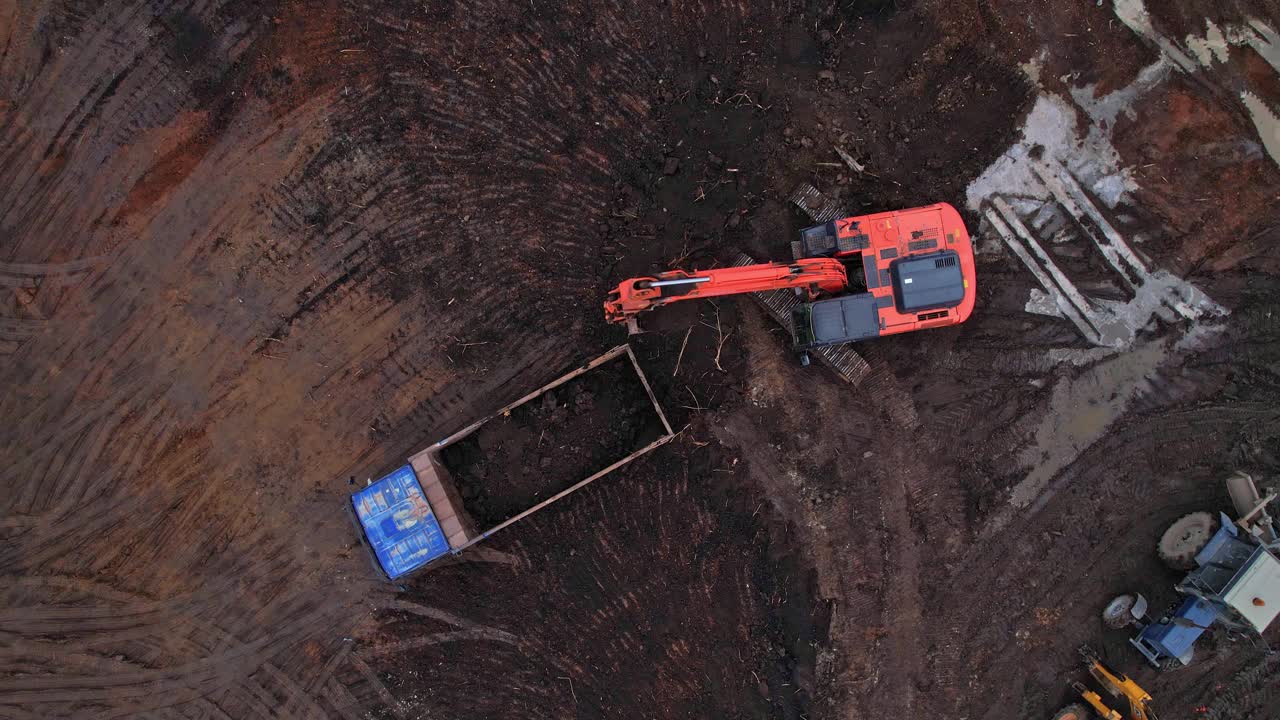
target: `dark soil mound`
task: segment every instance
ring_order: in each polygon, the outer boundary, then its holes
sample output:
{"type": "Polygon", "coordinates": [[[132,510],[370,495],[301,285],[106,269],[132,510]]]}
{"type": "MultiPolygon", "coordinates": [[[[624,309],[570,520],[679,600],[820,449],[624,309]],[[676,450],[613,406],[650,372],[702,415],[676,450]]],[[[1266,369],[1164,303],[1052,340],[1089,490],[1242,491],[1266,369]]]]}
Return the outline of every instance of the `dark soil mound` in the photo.
{"type": "Polygon", "coordinates": [[[630,361],[624,357],[596,368],[492,420],[472,434],[442,450],[442,458],[462,494],[465,507],[481,528],[490,528],[600,470],[661,436],[663,428],[650,400],[630,361]]]}

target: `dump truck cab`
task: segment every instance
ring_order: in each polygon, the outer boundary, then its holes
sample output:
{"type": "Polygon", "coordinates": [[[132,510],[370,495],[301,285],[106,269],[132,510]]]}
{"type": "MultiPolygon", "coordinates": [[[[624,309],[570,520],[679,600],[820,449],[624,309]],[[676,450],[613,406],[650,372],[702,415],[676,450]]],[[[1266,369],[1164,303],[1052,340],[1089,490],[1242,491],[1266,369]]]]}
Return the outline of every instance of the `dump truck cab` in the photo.
{"type": "Polygon", "coordinates": [[[958,212],[949,204],[941,203],[925,207],[839,219],[801,230],[799,239],[791,244],[795,258],[828,258],[840,260],[847,266],[852,294],[802,304],[793,310],[793,338],[799,351],[915,330],[963,323],[971,314],[976,300],[975,266],[971,239],[958,212]]]}

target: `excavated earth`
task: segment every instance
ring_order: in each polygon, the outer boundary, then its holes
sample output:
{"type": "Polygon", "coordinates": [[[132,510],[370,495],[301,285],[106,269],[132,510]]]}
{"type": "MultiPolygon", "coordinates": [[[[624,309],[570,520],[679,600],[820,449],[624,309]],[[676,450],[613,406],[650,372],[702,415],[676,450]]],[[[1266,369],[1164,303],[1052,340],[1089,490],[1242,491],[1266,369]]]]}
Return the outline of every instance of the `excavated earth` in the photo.
{"type": "MultiPolygon", "coordinates": [[[[1277,718],[1280,665],[1251,643],[1211,633],[1190,669],[1157,675],[1097,615],[1114,593],[1139,590],[1163,608],[1178,577],[1154,557],[1161,529],[1185,511],[1228,508],[1220,479],[1237,467],[1273,481],[1280,472],[1280,178],[1262,106],[1280,107],[1273,45],[1231,45],[1207,72],[1173,70],[1105,129],[1134,184],[1117,212],[1141,230],[1141,253],[1231,311],[1206,342],[1178,322],[1155,321],[1129,350],[1099,360],[1066,321],[1023,311],[1034,280],[967,203],[966,188],[1011,146],[1043,93],[1087,101],[1128,87],[1165,52],[1119,20],[1112,2],[888,0],[620,2],[123,0],[0,0],[0,718],[322,718],[1045,718],[1070,699],[1078,645],[1090,643],[1151,690],[1167,718],[1277,718]],[[379,579],[345,511],[353,486],[628,338],[601,318],[602,297],[620,279],[662,268],[726,265],[740,252],[780,259],[806,218],[786,198],[803,180],[862,212],[947,201],[962,209],[979,247],[978,310],[966,325],[859,345],[871,373],[857,386],[795,362],[778,327],[749,298],[677,305],[651,317],[632,344],[679,438],[460,556],[394,584],[379,579]],[[1045,475],[1029,503],[1012,503],[1035,471],[1045,475]],[[1180,353],[1172,364],[1146,362],[1156,350],[1180,353]]],[[[1280,27],[1276,1],[1149,3],[1149,23],[1175,40],[1252,20],[1280,27]]],[[[628,452],[638,418],[591,412],[602,446],[628,452]]],[[[1064,263],[1095,286],[1106,267],[1065,250],[1064,263]]],[[[499,514],[514,499],[485,481],[499,514]]],[[[578,477],[569,465],[547,469],[556,483],[578,477]]]]}
{"type": "Polygon", "coordinates": [[[479,429],[441,450],[441,459],[461,497],[469,515],[481,529],[490,528],[568,488],[648,445],[666,432],[630,360],[624,355],[485,422],[479,429]]]}

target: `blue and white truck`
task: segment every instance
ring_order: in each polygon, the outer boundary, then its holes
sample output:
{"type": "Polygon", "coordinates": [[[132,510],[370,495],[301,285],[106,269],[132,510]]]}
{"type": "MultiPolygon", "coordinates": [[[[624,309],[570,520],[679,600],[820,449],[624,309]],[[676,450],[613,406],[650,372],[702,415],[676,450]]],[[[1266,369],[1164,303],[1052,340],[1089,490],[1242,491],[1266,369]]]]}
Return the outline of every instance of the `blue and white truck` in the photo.
{"type": "Polygon", "coordinates": [[[671,440],[676,436],[653,392],[632,349],[627,345],[620,345],[411,456],[408,463],[350,495],[350,508],[356,530],[369,550],[379,571],[388,579],[395,580],[445,557],[455,555],[499,531],[560,500],[671,440]],[[615,361],[628,363],[634,370],[662,427],[661,436],[583,479],[490,528],[478,530],[441,458],[441,450],[475,432],[492,419],[509,414],[514,409],[602,365],[615,361]]]}
{"type": "Polygon", "coordinates": [[[1251,476],[1238,471],[1226,481],[1237,517],[1234,521],[1224,513],[1196,512],[1179,519],[1163,534],[1158,547],[1161,558],[1174,569],[1190,571],[1174,588],[1181,599],[1160,617],[1148,616],[1148,601],[1139,593],[1117,596],[1104,610],[1103,621],[1116,630],[1132,624],[1138,631],[1129,641],[1154,666],[1162,670],[1191,663],[1195,644],[1208,629],[1216,625],[1227,631],[1259,640],[1280,612],[1280,532],[1266,508],[1276,495],[1261,497],[1251,476]]]}

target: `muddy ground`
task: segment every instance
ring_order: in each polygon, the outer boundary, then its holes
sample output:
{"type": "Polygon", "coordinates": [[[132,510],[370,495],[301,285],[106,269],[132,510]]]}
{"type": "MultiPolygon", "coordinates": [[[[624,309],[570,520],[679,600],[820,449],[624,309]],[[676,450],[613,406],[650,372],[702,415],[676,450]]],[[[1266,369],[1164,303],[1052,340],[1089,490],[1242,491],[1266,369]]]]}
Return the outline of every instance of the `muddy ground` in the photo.
{"type": "MultiPolygon", "coordinates": [[[[1162,527],[1189,509],[1227,509],[1220,478],[1237,466],[1264,476],[1280,473],[1280,259],[1275,251],[1280,176],[1259,106],[1280,102],[1270,45],[1212,46],[1207,28],[1280,21],[1272,0],[1151,4],[1146,37],[1118,18],[1134,2],[1047,4],[1021,0],[659,3],[595,2],[170,3],[0,0],[0,534],[0,717],[524,717],[1043,718],[1069,699],[1077,645],[1090,642],[1153,691],[1166,717],[1274,718],[1280,674],[1256,647],[1214,636],[1191,669],[1158,676],[1096,617],[1112,593],[1140,589],[1162,607],[1177,579],[1153,554],[1162,527]],[[944,201],[962,209],[980,247],[978,310],[966,325],[861,345],[871,373],[855,387],[818,367],[799,369],[773,322],[748,299],[674,306],[649,319],[633,345],[680,439],[443,565],[395,586],[378,579],[342,510],[353,484],[400,465],[405,457],[627,338],[599,312],[606,289],[631,274],[729,263],[738,252],[781,259],[806,218],[785,199],[804,180],[859,212],[944,201]],[[966,188],[1019,139],[1029,112],[1046,93],[1070,99],[1081,134],[1103,124],[1083,108],[1171,57],[1154,36],[1174,38],[1189,55],[1104,124],[1133,187],[1113,213],[1151,263],[1193,283],[1231,313],[1211,329],[1156,319],[1125,352],[1096,356],[1066,321],[1024,311],[1034,280],[967,203],[966,188]]],[[[1103,266],[1063,244],[1053,252],[1100,297],[1115,300],[1103,266]]]]}
{"type": "Polygon", "coordinates": [[[649,397],[629,358],[623,355],[488,421],[474,432],[442,449],[441,460],[462,497],[463,505],[479,528],[490,528],[585,479],[658,439],[665,431],[649,397]]]}

